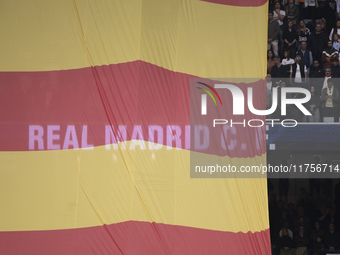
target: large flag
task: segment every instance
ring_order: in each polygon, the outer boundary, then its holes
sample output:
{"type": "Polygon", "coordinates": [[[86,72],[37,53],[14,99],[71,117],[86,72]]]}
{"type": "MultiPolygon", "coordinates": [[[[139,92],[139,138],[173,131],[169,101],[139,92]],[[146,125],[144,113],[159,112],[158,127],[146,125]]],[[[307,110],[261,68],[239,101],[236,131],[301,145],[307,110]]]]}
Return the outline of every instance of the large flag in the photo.
{"type": "MultiPolygon", "coordinates": [[[[27,0],[23,1],[2,1],[0,13],[0,106],[0,198],[1,206],[0,229],[0,254],[173,254],[270,254],[269,223],[267,201],[266,178],[226,178],[220,179],[190,178],[190,78],[264,78],[266,73],[267,3],[263,0],[213,0],[209,1],[187,0],[65,0],[51,1],[27,0]]],[[[223,157],[233,165],[252,164],[266,164],[265,146],[257,149],[249,137],[246,151],[239,149],[228,151],[223,157]]]]}

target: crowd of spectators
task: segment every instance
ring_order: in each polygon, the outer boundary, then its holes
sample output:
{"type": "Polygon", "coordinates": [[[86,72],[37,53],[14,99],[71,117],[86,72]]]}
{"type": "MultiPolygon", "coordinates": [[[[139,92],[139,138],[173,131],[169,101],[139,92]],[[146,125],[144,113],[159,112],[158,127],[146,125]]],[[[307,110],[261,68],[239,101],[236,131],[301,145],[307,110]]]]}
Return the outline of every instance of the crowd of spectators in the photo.
{"type": "MultiPolygon", "coordinates": [[[[339,121],[340,111],[338,106],[340,86],[340,75],[340,57],[339,53],[340,45],[340,0],[305,0],[301,1],[289,0],[269,0],[268,24],[267,67],[268,80],[267,87],[267,107],[271,107],[271,93],[273,87],[278,87],[278,94],[283,86],[304,87],[312,92],[312,100],[305,105],[313,116],[306,116],[292,107],[287,114],[299,121],[315,122],[326,121],[339,121]],[[329,81],[330,78],[336,78],[329,81]]],[[[280,112],[275,112],[273,117],[283,119],[280,112]]],[[[294,95],[289,95],[292,99],[303,95],[296,94],[294,95]]]]}
{"type": "Polygon", "coordinates": [[[309,193],[305,188],[300,188],[299,194],[296,198],[296,204],[284,202],[286,197],[281,196],[277,199],[275,193],[270,193],[269,198],[269,209],[270,231],[272,246],[272,255],[322,255],[334,253],[340,253],[339,219],[340,209],[340,184],[335,186],[334,195],[331,200],[330,180],[313,179],[310,183],[310,189],[309,193]]]}

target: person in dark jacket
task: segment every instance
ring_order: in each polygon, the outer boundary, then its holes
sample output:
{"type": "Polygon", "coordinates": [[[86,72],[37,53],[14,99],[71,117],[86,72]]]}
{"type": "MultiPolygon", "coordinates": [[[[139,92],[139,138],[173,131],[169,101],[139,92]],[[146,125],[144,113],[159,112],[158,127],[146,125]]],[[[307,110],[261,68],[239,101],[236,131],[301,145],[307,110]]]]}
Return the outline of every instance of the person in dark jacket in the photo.
{"type": "Polygon", "coordinates": [[[309,237],[305,231],[304,226],[299,226],[299,230],[297,234],[296,233],[294,240],[295,238],[295,244],[297,248],[297,254],[303,254],[307,253],[307,249],[309,242],[309,237]]]}
{"type": "Polygon", "coordinates": [[[303,41],[302,43],[301,41],[301,49],[296,53],[299,54],[301,57],[301,63],[303,64],[309,69],[313,63],[313,59],[312,54],[307,48],[307,42],[303,41]]]}
{"type": "Polygon", "coordinates": [[[305,65],[301,63],[301,56],[298,54],[297,54],[295,59],[295,63],[291,65],[290,72],[290,82],[293,86],[294,87],[306,87],[307,77],[307,69],[305,65]]]}
{"type": "Polygon", "coordinates": [[[274,13],[270,12],[268,14],[268,33],[267,46],[267,50],[270,50],[272,47],[275,56],[278,56],[278,48],[279,36],[280,28],[278,23],[279,22],[273,19],[273,14],[274,13]]]}
{"type": "Polygon", "coordinates": [[[298,34],[297,33],[293,28],[293,23],[292,21],[288,21],[288,27],[283,32],[282,38],[284,42],[284,51],[287,50],[291,51],[290,52],[290,56],[294,59],[295,58],[296,48],[296,42],[298,38],[298,34]]]}
{"type": "Polygon", "coordinates": [[[326,22],[326,26],[328,33],[329,33],[336,23],[336,16],[337,4],[338,0],[327,0],[328,4],[325,16],[326,22]]]}
{"type": "Polygon", "coordinates": [[[294,4],[294,0],[289,0],[287,6],[286,4],[285,12],[286,10],[286,15],[293,23],[293,25],[296,25],[297,21],[297,19],[299,12],[299,8],[298,6],[294,4]]]}
{"type": "Polygon", "coordinates": [[[316,92],[316,94],[320,96],[321,94],[323,84],[324,80],[324,75],[325,73],[323,67],[320,65],[318,60],[314,60],[313,63],[314,64],[310,67],[309,76],[309,84],[315,88],[316,92]]]}
{"type": "Polygon", "coordinates": [[[274,65],[271,70],[271,75],[273,87],[276,87],[279,80],[280,80],[283,78],[287,78],[287,71],[286,67],[281,64],[281,60],[280,57],[275,57],[274,60],[274,65]]]}
{"type": "Polygon", "coordinates": [[[279,241],[280,255],[295,255],[296,251],[294,248],[294,243],[292,239],[288,234],[288,232],[286,228],[282,229],[282,237],[280,237],[279,241]]]}
{"type": "Polygon", "coordinates": [[[309,40],[309,47],[311,51],[313,56],[313,60],[318,60],[320,64],[321,62],[322,64],[322,55],[323,49],[327,46],[327,42],[328,40],[327,35],[322,32],[321,31],[321,25],[319,24],[317,24],[315,29],[316,31],[310,35],[309,40]]]}
{"type": "Polygon", "coordinates": [[[297,29],[298,39],[297,43],[298,47],[298,51],[301,47],[301,43],[303,42],[305,42],[307,43],[309,35],[311,34],[310,30],[306,26],[304,21],[302,20],[300,20],[299,23],[299,25],[297,29]]]}
{"type": "Polygon", "coordinates": [[[320,225],[319,221],[316,221],[315,224],[315,228],[312,232],[310,236],[310,242],[312,243],[312,247],[317,241],[317,237],[322,237],[324,232],[320,227],[320,225]]]}
{"type": "Polygon", "coordinates": [[[312,248],[312,254],[315,255],[323,255],[328,251],[325,248],[324,241],[323,243],[322,236],[317,236],[315,241],[312,246],[313,250],[312,248]]]}
{"type": "Polygon", "coordinates": [[[329,231],[327,231],[324,235],[324,240],[325,248],[329,251],[334,253],[335,252],[339,252],[339,243],[340,237],[338,232],[336,230],[335,232],[334,223],[330,222],[332,223],[329,223],[329,231]]]}
{"type": "Polygon", "coordinates": [[[320,64],[318,60],[314,60],[313,63],[313,64],[310,69],[309,77],[312,78],[322,78],[324,75],[324,70],[320,64]]]}

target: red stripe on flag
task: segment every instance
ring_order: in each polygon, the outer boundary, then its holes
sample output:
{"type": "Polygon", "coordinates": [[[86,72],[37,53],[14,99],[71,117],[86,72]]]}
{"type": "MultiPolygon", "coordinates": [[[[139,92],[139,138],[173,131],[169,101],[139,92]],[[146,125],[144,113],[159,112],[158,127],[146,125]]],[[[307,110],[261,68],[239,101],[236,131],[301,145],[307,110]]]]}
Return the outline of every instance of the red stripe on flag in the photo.
{"type": "Polygon", "coordinates": [[[258,7],[263,5],[268,1],[266,0],[200,0],[203,1],[218,4],[235,6],[246,7],[258,7]]]}
{"type": "MultiPolygon", "coordinates": [[[[168,126],[178,126],[181,131],[181,148],[186,149],[185,125],[190,125],[190,80],[193,76],[168,70],[142,61],[137,61],[128,63],[71,70],[40,72],[6,72],[0,73],[0,99],[3,109],[0,114],[0,151],[29,151],[29,125],[41,126],[43,133],[43,150],[48,149],[48,126],[55,126],[51,134],[60,136],[52,142],[62,149],[68,127],[74,125],[79,145],[83,140],[83,125],[87,125],[87,144],[98,146],[105,144],[105,125],[111,125],[116,128],[120,125],[127,125],[127,141],[131,140],[134,127],[140,125],[143,132],[143,139],[149,142],[148,131],[148,126],[152,125],[161,127],[164,133],[162,141],[154,141],[160,144],[171,146],[176,146],[174,142],[169,145],[166,135],[168,126]]],[[[252,157],[256,155],[262,155],[265,151],[265,144],[251,150],[241,149],[248,143],[247,149],[258,143],[255,133],[259,131],[239,124],[235,126],[236,132],[228,131],[226,144],[234,144],[235,139],[239,141],[232,148],[224,151],[219,148],[213,148],[205,153],[223,156],[228,155],[232,157],[252,157]]],[[[207,125],[212,126],[212,118],[228,118],[240,122],[244,119],[260,118],[251,114],[245,106],[245,116],[232,116],[232,99],[229,90],[218,90],[224,104],[217,107],[213,104],[212,100],[208,100],[209,112],[207,125]]],[[[254,90],[255,105],[258,110],[260,104],[265,105],[265,90],[259,88],[254,90]]],[[[221,135],[216,128],[209,133],[214,136],[211,140],[221,139],[221,135]]],[[[212,86],[213,82],[206,79],[199,79],[212,86]]],[[[200,101],[197,101],[197,112],[200,113],[200,101]]],[[[32,150],[39,150],[37,142],[32,150]]],[[[264,131],[261,138],[265,142],[264,131]]],[[[51,146],[54,150],[59,147],[51,146]]],[[[246,95],[246,89],[242,90],[246,95]]]]}
{"type": "Polygon", "coordinates": [[[198,255],[215,254],[236,255],[234,254],[251,255],[263,255],[270,254],[270,243],[269,230],[252,233],[236,233],[199,229],[195,228],[154,223],[129,221],[121,223],[87,228],[63,230],[0,232],[0,254],[12,255],[17,254],[34,255],[38,254],[61,255],[71,255],[75,254],[90,255],[97,254],[106,255],[119,254],[140,255],[183,254],[187,255],[192,254],[198,255]]]}

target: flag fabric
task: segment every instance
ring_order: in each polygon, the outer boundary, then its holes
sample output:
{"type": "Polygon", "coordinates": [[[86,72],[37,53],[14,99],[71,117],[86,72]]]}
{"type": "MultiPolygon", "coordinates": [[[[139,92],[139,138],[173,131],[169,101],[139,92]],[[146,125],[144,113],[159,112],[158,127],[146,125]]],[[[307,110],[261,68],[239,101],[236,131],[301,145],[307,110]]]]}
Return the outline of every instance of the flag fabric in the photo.
{"type": "MultiPolygon", "coordinates": [[[[266,179],[260,178],[190,179],[190,77],[215,78],[225,77],[264,78],[266,74],[266,63],[267,3],[262,0],[243,1],[229,0],[204,1],[190,0],[157,1],[153,0],[68,0],[50,1],[28,0],[24,1],[3,1],[0,18],[0,58],[0,106],[0,160],[0,196],[1,200],[0,237],[0,254],[251,254],[270,254],[270,245],[266,179]]],[[[250,164],[257,165],[266,163],[266,147],[256,148],[249,137],[247,151],[229,151],[223,157],[234,165],[250,164]]],[[[217,155],[202,155],[211,158],[217,155]]]]}

